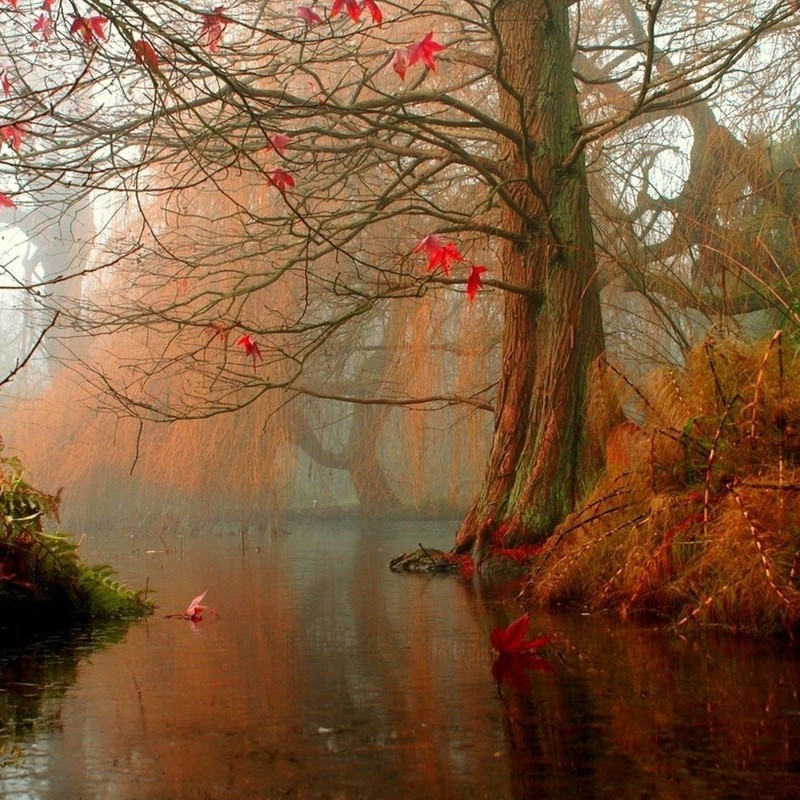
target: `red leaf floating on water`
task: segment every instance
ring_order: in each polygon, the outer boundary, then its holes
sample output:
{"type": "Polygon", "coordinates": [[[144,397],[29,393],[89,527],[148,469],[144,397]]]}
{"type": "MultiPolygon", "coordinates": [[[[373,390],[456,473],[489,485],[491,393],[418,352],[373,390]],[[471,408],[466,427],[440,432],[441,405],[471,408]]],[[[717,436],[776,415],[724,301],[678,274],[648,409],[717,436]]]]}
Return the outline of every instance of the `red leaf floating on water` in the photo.
{"type": "Polygon", "coordinates": [[[471,271],[467,279],[466,288],[466,294],[469,302],[473,302],[478,292],[482,285],[481,275],[488,270],[485,266],[477,265],[471,267],[471,271]]]}
{"type": "Polygon", "coordinates": [[[12,208],[17,207],[15,203],[7,194],[0,192],[0,208],[12,208]]]}
{"type": "Polygon", "coordinates": [[[220,615],[208,606],[201,604],[207,593],[207,590],[192,600],[184,613],[184,618],[185,618],[193,622],[202,621],[204,612],[207,611],[218,617],[220,615]]]}
{"type": "Polygon", "coordinates": [[[498,627],[492,630],[490,637],[491,644],[499,654],[512,655],[527,652],[541,647],[552,641],[552,636],[544,636],[531,640],[525,641],[525,636],[529,627],[529,615],[526,613],[509,624],[506,628],[498,627]]]}
{"type": "Polygon", "coordinates": [[[492,675],[498,684],[505,682],[523,691],[530,690],[530,681],[526,671],[531,670],[553,672],[553,666],[544,659],[531,653],[512,654],[499,654],[492,665],[492,675]]]}
{"type": "Polygon", "coordinates": [[[202,617],[202,612],[205,607],[201,605],[204,598],[208,591],[206,590],[191,601],[184,613],[185,618],[194,619],[195,615],[198,615],[198,619],[202,617]]]}
{"type": "Polygon", "coordinates": [[[167,618],[172,618],[185,619],[194,623],[203,621],[204,613],[207,612],[219,618],[219,612],[202,603],[207,593],[207,589],[191,601],[185,611],[181,613],[175,613],[166,615],[167,618]]]}
{"type": "Polygon", "coordinates": [[[552,671],[552,666],[544,659],[536,655],[532,651],[541,648],[552,640],[552,636],[543,636],[526,641],[525,636],[530,625],[529,615],[525,613],[504,628],[498,627],[491,631],[490,640],[498,655],[492,666],[492,673],[498,684],[505,681],[523,690],[529,688],[528,670],[552,671]]]}

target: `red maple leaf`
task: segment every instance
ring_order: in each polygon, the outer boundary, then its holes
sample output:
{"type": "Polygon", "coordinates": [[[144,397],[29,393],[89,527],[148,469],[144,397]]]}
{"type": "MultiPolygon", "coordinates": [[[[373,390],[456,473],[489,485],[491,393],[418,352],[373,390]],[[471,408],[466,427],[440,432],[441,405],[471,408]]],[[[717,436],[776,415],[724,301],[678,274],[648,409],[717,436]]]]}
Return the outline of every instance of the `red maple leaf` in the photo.
{"type": "Polygon", "coordinates": [[[49,41],[52,34],[53,21],[49,15],[41,13],[35,21],[32,27],[32,33],[41,33],[45,42],[49,41]]]}
{"type": "Polygon", "coordinates": [[[292,138],[289,135],[284,133],[278,133],[267,138],[271,146],[280,156],[284,157],[286,146],[292,138]]]}
{"type": "Polygon", "coordinates": [[[208,606],[201,604],[207,593],[207,590],[192,600],[184,613],[184,618],[194,622],[201,621],[203,618],[203,613],[207,611],[214,614],[218,618],[219,614],[208,606]]]}
{"type": "Polygon", "coordinates": [[[498,684],[505,682],[522,691],[530,690],[530,680],[527,674],[528,670],[552,672],[554,667],[544,659],[529,653],[513,654],[499,654],[492,665],[492,674],[498,684]]]}
{"type": "Polygon", "coordinates": [[[427,255],[428,261],[426,268],[429,273],[441,267],[446,276],[450,276],[451,264],[456,261],[463,261],[464,259],[457,246],[452,243],[444,243],[438,234],[431,234],[422,239],[413,251],[414,253],[423,252],[427,255]]]}
{"type": "Polygon", "coordinates": [[[287,171],[277,167],[268,173],[268,180],[283,193],[285,192],[287,186],[291,188],[295,188],[295,182],[293,176],[287,171]]]}
{"type": "Polygon", "coordinates": [[[408,67],[408,53],[406,49],[401,49],[395,51],[390,63],[391,63],[392,68],[402,80],[404,80],[407,67],[408,67]]]}
{"type": "Polygon", "coordinates": [[[106,36],[104,26],[108,23],[108,19],[99,15],[94,15],[85,17],[76,16],[70,28],[71,34],[80,36],[87,45],[91,44],[95,41],[100,41],[106,36]]]}
{"type": "Polygon", "coordinates": [[[218,338],[222,341],[224,345],[227,345],[228,336],[231,329],[230,327],[226,327],[222,322],[216,322],[209,324],[209,343],[218,338]]]}
{"type": "Polygon", "coordinates": [[[172,618],[185,619],[194,622],[199,622],[203,620],[204,612],[208,612],[218,618],[220,616],[218,612],[206,605],[202,603],[208,591],[204,591],[201,595],[199,595],[192,600],[185,611],[181,613],[175,613],[166,615],[167,618],[172,618]]]}
{"type": "Polygon", "coordinates": [[[408,62],[409,66],[413,65],[421,60],[429,70],[435,71],[435,53],[445,49],[440,43],[433,41],[433,32],[429,32],[423,39],[409,47],[408,52],[408,62]]]}
{"type": "Polygon", "coordinates": [[[223,32],[231,20],[223,15],[224,7],[221,5],[214,8],[211,14],[202,14],[201,37],[205,38],[205,44],[210,52],[217,52],[222,36],[223,32]]]}
{"type": "Polygon", "coordinates": [[[17,0],[5,0],[11,8],[16,10],[17,8],[17,0]]]}
{"type": "Polygon", "coordinates": [[[500,655],[516,655],[540,648],[552,640],[552,636],[542,636],[535,639],[526,641],[525,636],[530,625],[529,615],[526,613],[509,624],[506,628],[498,627],[492,630],[490,637],[491,644],[500,655]]]}
{"type": "Polygon", "coordinates": [[[330,16],[333,17],[339,14],[344,8],[354,22],[359,20],[362,9],[357,0],[333,0],[333,3],[331,7],[330,16]]]}
{"type": "Polygon", "coordinates": [[[140,39],[133,42],[132,48],[135,54],[135,63],[142,64],[152,71],[158,71],[159,66],[159,62],[157,54],[155,50],[151,44],[144,40],[140,39]]]}
{"type": "Polygon", "coordinates": [[[7,194],[0,192],[0,208],[12,208],[17,207],[15,203],[7,194]]]}
{"type": "Polygon", "coordinates": [[[20,123],[15,123],[0,127],[0,139],[11,147],[16,152],[18,153],[23,140],[28,133],[20,123]]]}
{"type": "Polygon", "coordinates": [[[323,18],[312,8],[307,6],[300,6],[297,10],[297,15],[300,19],[304,20],[308,28],[311,28],[323,22],[323,18]]]}
{"type": "Polygon", "coordinates": [[[381,25],[383,18],[382,12],[374,0],[363,0],[363,8],[367,10],[370,14],[373,22],[378,25],[381,25]]]}
{"type": "Polygon", "coordinates": [[[53,2],[55,0],[44,0],[42,7],[43,10],[49,12],[51,11],[53,2]]]}
{"type": "Polygon", "coordinates": [[[488,270],[485,266],[477,265],[471,267],[471,271],[467,279],[466,288],[466,294],[469,302],[473,302],[479,290],[482,286],[481,275],[488,270]]]}
{"type": "Polygon", "coordinates": [[[236,345],[242,348],[246,354],[252,357],[254,370],[256,369],[256,359],[263,360],[260,350],[258,345],[250,334],[244,334],[236,341],[236,345]]]}

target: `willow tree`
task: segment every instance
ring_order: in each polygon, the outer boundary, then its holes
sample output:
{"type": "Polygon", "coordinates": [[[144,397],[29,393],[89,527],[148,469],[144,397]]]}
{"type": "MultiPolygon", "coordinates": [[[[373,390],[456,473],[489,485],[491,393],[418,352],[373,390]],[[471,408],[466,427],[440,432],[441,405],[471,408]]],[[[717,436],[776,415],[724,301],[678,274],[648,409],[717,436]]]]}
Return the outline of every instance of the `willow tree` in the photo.
{"type": "Polygon", "coordinates": [[[151,4],[128,0],[5,14],[11,64],[5,69],[0,187],[4,204],[35,205],[41,180],[94,193],[100,227],[93,259],[107,268],[85,282],[78,300],[60,299],[60,321],[103,342],[104,361],[86,365],[85,375],[127,412],[143,418],[189,420],[249,408],[269,395],[331,397],[340,402],[417,407],[463,404],[495,411],[494,434],[482,486],[456,538],[459,549],[483,548],[499,531],[508,543],[546,536],[595,478],[602,450],[601,396],[588,377],[604,346],[584,154],[641,123],[712,98],[749,49],[792,18],[792,4],[755,1],[734,15],[717,3],[699,3],[692,23],[663,11],[659,0],[639,8],[621,1],[501,0],[412,5],[336,0],[328,7],[246,1],[196,11],[177,1],[151,4]],[[369,392],[355,385],[377,360],[389,376],[391,360],[377,358],[391,304],[427,302],[433,295],[443,309],[472,300],[475,306],[496,302],[502,318],[499,364],[466,392],[451,373],[421,397],[386,379],[369,392]],[[584,82],[606,88],[606,102],[581,113],[573,70],[577,58],[595,71],[584,82]],[[136,356],[114,348],[114,336],[144,330],[136,356]],[[593,14],[607,27],[607,37],[595,42],[581,24],[593,14]],[[323,368],[336,359],[342,368],[336,377],[323,368]]]}

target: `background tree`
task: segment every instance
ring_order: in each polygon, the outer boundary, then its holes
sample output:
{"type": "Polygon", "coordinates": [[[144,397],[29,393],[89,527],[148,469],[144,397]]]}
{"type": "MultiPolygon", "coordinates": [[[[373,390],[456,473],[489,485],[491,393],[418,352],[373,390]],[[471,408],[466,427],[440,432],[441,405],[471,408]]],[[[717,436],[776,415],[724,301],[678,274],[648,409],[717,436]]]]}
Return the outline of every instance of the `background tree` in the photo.
{"type": "MultiPolygon", "coordinates": [[[[94,212],[102,221],[92,260],[114,266],[85,281],[80,300],[57,300],[73,330],[93,333],[95,356],[80,355],[84,376],[126,412],[145,419],[189,420],[304,396],[357,403],[348,443],[367,442],[357,430],[378,426],[382,413],[365,411],[373,402],[415,408],[457,404],[495,410],[494,432],[483,483],[457,536],[459,548],[481,547],[499,533],[508,543],[545,536],[594,480],[609,419],[601,368],[588,375],[603,349],[599,295],[602,284],[618,310],[608,316],[617,362],[630,365],[631,319],[646,318],[657,352],[676,359],[706,321],[685,311],[707,312],[720,287],[707,255],[733,236],[719,208],[737,209],[736,191],[722,191],[727,167],[737,168],[741,190],[757,185],[743,147],[728,146],[716,120],[763,93],[762,77],[790,74],[792,4],[753,2],[734,10],[717,3],[503,1],[422,6],[337,2],[329,7],[239,2],[224,8],[194,10],[177,3],[88,3],[79,8],[3,9],[9,48],[1,189],[19,205],[36,203],[34,178],[98,193],[94,212]],[[421,331],[403,331],[398,305],[428,308],[429,351],[416,364],[438,360],[438,384],[411,392],[390,377],[421,331]],[[459,376],[476,370],[459,366],[468,351],[486,364],[481,378],[466,384],[459,376]],[[589,188],[601,261],[595,259],[589,188]],[[473,313],[468,333],[457,304],[473,313]]],[[[299,420],[292,438],[322,458],[333,458],[299,420]]],[[[781,115],[750,115],[763,140],[781,115]]],[[[381,480],[385,498],[399,491],[381,480]]]]}

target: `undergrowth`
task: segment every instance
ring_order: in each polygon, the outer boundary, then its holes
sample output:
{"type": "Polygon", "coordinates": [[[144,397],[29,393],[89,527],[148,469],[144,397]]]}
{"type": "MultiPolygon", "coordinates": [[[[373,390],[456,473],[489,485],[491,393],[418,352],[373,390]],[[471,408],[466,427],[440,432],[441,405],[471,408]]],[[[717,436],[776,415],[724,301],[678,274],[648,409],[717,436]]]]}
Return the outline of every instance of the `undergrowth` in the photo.
{"type": "Polygon", "coordinates": [[[27,483],[22,465],[17,458],[0,455],[0,513],[3,519],[0,534],[0,607],[3,621],[18,622],[33,618],[56,619],[73,617],[99,619],[139,617],[152,612],[152,604],[142,598],[139,592],[128,589],[116,580],[112,569],[109,565],[87,566],[81,563],[76,545],[68,535],[45,533],[44,521],[58,518],[60,495],[48,495],[27,483]]]}
{"type": "Polygon", "coordinates": [[[709,339],[691,353],[683,370],[663,369],[644,387],[635,389],[644,412],[643,424],[624,423],[610,436],[607,473],[581,508],[562,523],[542,552],[528,588],[540,601],[617,609],[622,616],[674,624],[679,628],[699,624],[758,634],[797,633],[800,621],[800,380],[796,354],[787,356],[779,330],[767,344],[747,345],[738,341],[709,339]]]}

